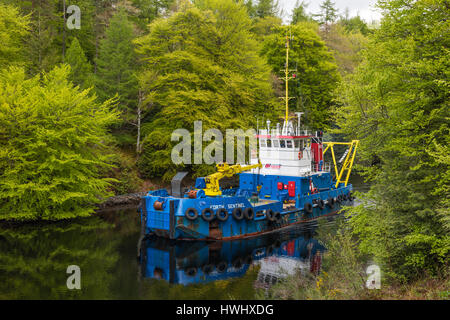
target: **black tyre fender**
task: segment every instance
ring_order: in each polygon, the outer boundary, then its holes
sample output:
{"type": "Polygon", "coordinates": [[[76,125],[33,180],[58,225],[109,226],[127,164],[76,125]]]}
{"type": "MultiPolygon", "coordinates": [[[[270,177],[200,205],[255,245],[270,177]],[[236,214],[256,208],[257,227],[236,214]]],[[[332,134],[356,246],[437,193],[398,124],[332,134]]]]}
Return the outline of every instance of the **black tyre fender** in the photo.
{"type": "Polygon", "coordinates": [[[237,257],[233,262],[232,264],[234,268],[239,269],[242,267],[243,263],[243,259],[239,257],[237,257]]]}
{"type": "Polygon", "coordinates": [[[325,204],[324,205],[324,201],[322,199],[318,199],[318,207],[321,209],[323,209],[325,204]]]}
{"type": "Polygon", "coordinates": [[[204,208],[202,212],[202,217],[205,221],[209,222],[215,219],[215,215],[213,210],[209,208],[204,208]],[[209,212],[209,217],[208,215],[209,212]]]}
{"type": "Polygon", "coordinates": [[[219,273],[222,273],[226,271],[228,266],[228,264],[226,262],[222,261],[217,264],[216,268],[219,273]]]}
{"type": "Polygon", "coordinates": [[[232,211],[232,215],[234,218],[235,219],[239,221],[243,219],[244,218],[244,214],[241,208],[236,208],[232,211]]]}
{"type": "Polygon", "coordinates": [[[248,220],[253,220],[254,216],[254,211],[252,207],[249,207],[245,209],[243,213],[244,213],[244,217],[248,220]]]}
{"type": "Polygon", "coordinates": [[[305,212],[310,214],[311,213],[313,212],[313,207],[311,203],[307,202],[304,205],[304,210],[305,212]]]}
{"type": "Polygon", "coordinates": [[[273,242],[273,246],[276,248],[279,248],[280,247],[282,243],[281,240],[277,239],[276,239],[274,243],[273,242]]]}
{"type": "Polygon", "coordinates": [[[279,223],[283,222],[282,221],[282,217],[280,212],[275,212],[274,215],[274,221],[275,221],[279,223]]]}
{"type": "Polygon", "coordinates": [[[271,209],[267,209],[265,215],[266,213],[266,219],[267,219],[272,222],[275,221],[275,214],[273,210],[271,209]]]}
{"type": "Polygon", "coordinates": [[[194,277],[197,273],[197,269],[194,267],[190,267],[185,269],[185,274],[189,276],[194,277]]]}
{"type": "Polygon", "coordinates": [[[218,220],[223,222],[227,220],[229,215],[227,210],[225,208],[221,208],[216,211],[216,217],[218,220]]]}
{"type": "Polygon", "coordinates": [[[197,219],[198,215],[198,211],[194,208],[188,208],[185,212],[185,217],[189,220],[193,221],[193,220],[197,219]],[[190,214],[193,213],[193,215],[190,214]]]}
{"type": "Polygon", "coordinates": [[[214,270],[214,266],[211,264],[207,264],[202,267],[202,272],[207,275],[208,274],[209,274],[214,270]]]}
{"type": "Polygon", "coordinates": [[[329,197],[327,200],[327,205],[329,208],[333,208],[334,206],[334,199],[333,197],[329,197]]]}

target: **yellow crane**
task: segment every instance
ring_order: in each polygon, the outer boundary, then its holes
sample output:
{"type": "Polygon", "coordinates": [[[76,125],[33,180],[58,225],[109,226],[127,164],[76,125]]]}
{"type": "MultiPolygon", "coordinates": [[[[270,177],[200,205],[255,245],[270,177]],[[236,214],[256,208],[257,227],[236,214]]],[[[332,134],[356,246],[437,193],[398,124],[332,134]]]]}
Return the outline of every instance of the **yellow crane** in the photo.
{"type": "Polygon", "coordinates": [[[220,163],[216,165],[217,172],[212,174],[205,177],[206,188],[203,189],[206,196],[220,196],[222,193],[220,189],[219,182],[222,178],[227,177],[231,177],[242,172],[250,170],[256,168],[261,168],[262,164],[260,163],[252,165],[242,166],[240,164],[230,165],[226,163],[220,163]]]}
{"type": "Polygon", "coordinates": [[[345,186],[347,186],[356,153],[359,142],[359,140],[353,140],[350,142],[323,142],[323,144],[327,146],[323,152],[324,155],[329,148],[331,151],[334,166],[336,177],[336,189],[340,183],[344,183],[345,186]],[[333,150],[334,145],[348,145],[349,147],[346,152],[343,156],[343,162],[340,172],[338,169],[335,156],[334,149],[333,150]]]}

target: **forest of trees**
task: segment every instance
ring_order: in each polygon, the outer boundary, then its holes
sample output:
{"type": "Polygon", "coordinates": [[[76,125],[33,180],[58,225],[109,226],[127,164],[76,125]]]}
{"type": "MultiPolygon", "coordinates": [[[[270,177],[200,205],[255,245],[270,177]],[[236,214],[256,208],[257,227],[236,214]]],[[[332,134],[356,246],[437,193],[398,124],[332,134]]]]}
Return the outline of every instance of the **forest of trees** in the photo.
{"type": "Polygon", "coordinates": [[[0,0],[0,210],[0,220],[55,220],[90,215],[97,204],[110,195],[138,191],[148,181],[169,181],[178,170],[188,169],[195,175],[208,173],[214,167],[205,165],[174,165],[170,159],[172,131],[180,127],[192,131],[194,121],[203,120],[203,128],[231,129],[256,127],[256,117],[276,120],[283,115],[280,99],[283,84],[277,79],[284,64],[284,38],[288,30],[294,37],[290,60],[298,75],[290,90],[290,110],[306,112],[305,122],[309,127],[323,129],[343,139],[360,139],[357,170],[371,182],[370,192],[360,195],[366,205],[352,208],[351,230],[358,239],[358,250],[373,257],[394,280],[408,280],[424,274],[440,274],[447,269],[450,246],[450,170],[449,144],[450,6],[446,0],[379,0],[377,5],[383,16],[379,24],[368,24],[358,16],[338,11],[331,0],[322,1],[320,12],[310,13],[306,2],[298,2],[291,13],[283,13],[277,0],[36,0],[19,1],[0,0]],[[81,9],[81,28],[68,28],[64,23],[71,15],[63,10],[72,4],[81,9]]]}

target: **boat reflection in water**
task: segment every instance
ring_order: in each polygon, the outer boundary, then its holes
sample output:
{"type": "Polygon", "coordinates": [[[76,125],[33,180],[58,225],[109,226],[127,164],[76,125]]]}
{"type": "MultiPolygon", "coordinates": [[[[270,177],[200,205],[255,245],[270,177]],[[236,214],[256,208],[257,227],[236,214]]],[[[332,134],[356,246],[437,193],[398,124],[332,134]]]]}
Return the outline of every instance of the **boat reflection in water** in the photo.
{"type": "Polygon", "coordinates": [[[152,237],[143,241],[140,251],[141,275],[145,278],[164,279],[170,283],[187,285],[229,279],[243,276],[251,265],[260,265],[260,270],[255,284],[256,288],[268,288],[279,279],[293,274],[298,271],[302,274],[309,272],[318,273],[320,269],[322,253],[325,249],[317,240],[311,237],[312,232],[297,229],[283,234],[275,234],[243,240],[211,242],[183,242],[171,243],[168,239],[157,237],[152,237]]]}

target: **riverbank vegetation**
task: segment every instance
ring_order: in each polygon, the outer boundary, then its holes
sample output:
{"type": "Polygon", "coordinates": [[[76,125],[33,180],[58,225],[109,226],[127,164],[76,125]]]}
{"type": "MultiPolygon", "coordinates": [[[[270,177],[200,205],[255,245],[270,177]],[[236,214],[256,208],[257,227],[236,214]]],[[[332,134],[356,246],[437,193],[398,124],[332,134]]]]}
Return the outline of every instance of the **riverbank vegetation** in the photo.
{"type": "MultiPolygon", "coordinates": [[[[274,290],[271,297],[333,298],[332,289],[336,298],[378,298],[377,293],[364,289],[361,273],[369,259],[380,267],[384,282],[403,289],[408,284],[448,279],[450,240],[449,75],[450,7],[446,0],[379,0],[377,5],[384,15],[379,24],[369,25],[359,17],[337,11],[332,1],[324,0],[319,14],[308,13],[305,2],[298,3],[285,23],[278,7],[273,0],[247,1],[219,0],[104,0],[67,0],[66,5],[77,5],[82,12],[80,28],[67,28],[63,18],[63,2],[56,0],[26,1],[0,0],[0,209],[0,220],[58,220],[90,215],[95,205],[110,195],[138,191],[156,181],[169,181],[177,170],[188,170],[195,176],[210,172],[214,167],[206,165],[176,165],[171,162],[171,132],[179,127],[192,131],[194,121],[203,120],[203,128],[239,129],[256,128],[256,119],[277,120],[282,115],[280,69],[283,65],[283,39],[288,31],[293,35],[291,61],[297,76],[290,89],[290,110],[305,112],[305,123],[314,128],[325,128],[336,137],[361,140],[357,168],[371,186],[369,192],[357,195],[363,203],[348,210],[349,218],[329,241],[328,262],[343,266],[327,270],[309,280],[316,288],[293,281],[288,291],[274,290]]],[[[381,289],[389,297],[396,297],[396,291],[381,289]]]]}
{"type": "Polygon", "coordinates": [[[267,290],[257,292],[256,297],[260,299],[289,299],[312,300],[353,300],[420,299],[450,299],[450,274],[448,268],[442,268],[440,272],[433,274],[425,270],[419,275],[415,277],[410,277],[408,281],[399,281],[386,274],[383,260],[374,260],[374,255],[365,253],[361,248],[361,242],[345,218],[342,214],[333,224],[326,223],[326,219],[320,219],[316,237],[327,249],[323,254],[321,269],[319,274],[297,272],[295,275],[289,275],[267,290]],[[369,266],[380,266],[380,278],[369,278],[372,271],[369,266]],[[379,289],[368,289],[368,283],[375,285],[372,280],[379,281],[379,289]]]}

